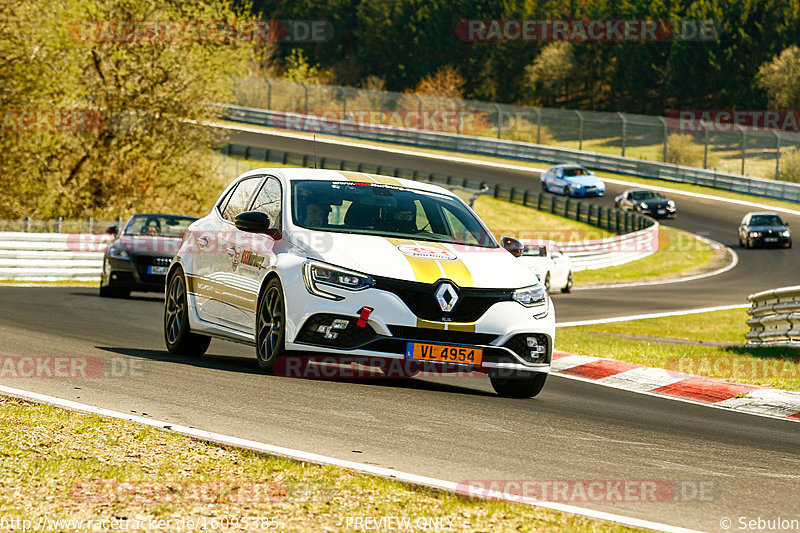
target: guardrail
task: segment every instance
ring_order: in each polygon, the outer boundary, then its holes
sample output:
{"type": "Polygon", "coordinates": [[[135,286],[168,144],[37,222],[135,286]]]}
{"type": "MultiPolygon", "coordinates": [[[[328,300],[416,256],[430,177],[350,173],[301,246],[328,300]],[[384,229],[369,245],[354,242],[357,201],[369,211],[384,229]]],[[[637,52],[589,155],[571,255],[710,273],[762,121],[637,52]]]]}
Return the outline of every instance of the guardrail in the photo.
{"type": "Polygon", "coordinates": [[[617,173],[704,186],[717,189],[800,203],[800,184],[760,178],[743,176],[735,174],[592,152],[485,137],[402,128],[377,124],[355,122],[280,111],[275,111],[220,104],[224,118],[234,121],[284,129],[336,135],[354,138],[452,151],[529,161],[552,163],[575,162],[594,168],[617,173]]]}
{"type": "Polygon", "coordinates": [[[751,317],[747,322],[751,329],[746,335],[748,346],[768,346],[800,348],[800,286],[790,286],[751,294],[748,298],[752,305],[747,312],[751,317]]]}
{"type": "MultiPolygon", "coordinates": [[[[4,232],[0,234],[0,279],[11,279],[19,281],[56,281],[63,280],[86,281],[99,281],[102,268],[103,251],[97,251],[96,244],[91,251],[84,251],[80,243],[88,241],[81,234],[53,233],[4,232]]],[[[92,243],[110,242],[110,236],[93,236],[92,243]]]]}

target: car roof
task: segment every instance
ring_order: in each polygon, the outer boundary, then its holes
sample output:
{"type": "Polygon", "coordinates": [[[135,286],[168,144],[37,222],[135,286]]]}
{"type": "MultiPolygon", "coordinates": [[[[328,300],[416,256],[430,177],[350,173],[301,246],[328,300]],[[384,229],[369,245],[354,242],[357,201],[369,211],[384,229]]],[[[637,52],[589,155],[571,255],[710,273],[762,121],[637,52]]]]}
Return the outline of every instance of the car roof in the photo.
{"type": "Polygon", "coordinates": [[[443,187],[428,183],[412,180],[382,175],[359,172],[322,169],[296,168],[258,168],[250,171],[237,177],[236,179],[252,175],[269,174],[287,181],[296,180],[337,181],[345,181],[374,183],[397,186],[419,190],[453,195],[452,192],[443,187]]]}
{"type": "Polygon", "coordinates": [[[779,216],[777,212],[767,211],[758,211],[754,212],[750,212],[745,216],[762,215],[774,215],[779,216]]]}
{"type": "Polygon", "coordinates": [[[647,189],[628,189],[622,192],[625,192],[623,193],[644,192],[648,192],[656,194],[661,196],[665,196],[661,192],[647,189]]]}
{"type": "Polygon", "coordinates": [[[588,170],[588,168],[583,165],[576,163],[564,163],[560,164],[557,164],[550,168],[577,168],[584,169],[588,170]]]}

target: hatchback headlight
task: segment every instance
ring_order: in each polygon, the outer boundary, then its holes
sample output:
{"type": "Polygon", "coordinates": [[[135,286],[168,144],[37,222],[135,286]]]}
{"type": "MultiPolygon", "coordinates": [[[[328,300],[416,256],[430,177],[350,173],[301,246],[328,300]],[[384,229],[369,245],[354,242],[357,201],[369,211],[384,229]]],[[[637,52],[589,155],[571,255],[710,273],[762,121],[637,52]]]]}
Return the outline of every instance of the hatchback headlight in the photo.
{"type": "Polygon", "coordinates": [[[648,207],[648,206],[645,202],[641,202],[640,205],[641,208],[643,209],[647,209],[648,207]]]}
{"type": "Polygon", "coordinates": [[[676,203],[672,200],[668,200],[667,202],[667,206],[671,208],[675,208],[676,203]]]}
{"type": "Polygon", "coordinates": [[[130,259],[127,249],[121,246],[115,245],[111,245],[108,249],[108,253],[110,257],[117,259],[126,260],[130,259]]]}
{"type": "Polygon", "coordinates": [[[511,298],[526,307],[532,307],[546,305],[547,301],[547,296],[543,285],[535,285],[515,290],[511,298]]]}
{"type": "Polygon", "coordinates": [[[316,261],[307,261],[303,267],[304,282],[309,293],[325,298],[337,300],[343,299],[343,297],[325,291],[320,287],[329,286],[352,291],[359,291],[376,285],[374,279],[368,275],[316,261]]]}
{"type": "Polygon", "coordinates": [[[781,232],[781,235],[784,237],[790,237],[791,235],[791,234],[790,230],[785,230],[781,232]]]}

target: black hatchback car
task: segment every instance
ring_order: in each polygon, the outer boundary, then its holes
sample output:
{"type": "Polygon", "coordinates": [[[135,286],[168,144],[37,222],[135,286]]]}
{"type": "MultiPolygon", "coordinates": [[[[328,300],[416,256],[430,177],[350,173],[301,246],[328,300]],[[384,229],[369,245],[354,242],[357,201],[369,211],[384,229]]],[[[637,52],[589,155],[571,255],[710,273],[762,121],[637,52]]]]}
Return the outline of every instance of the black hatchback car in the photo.
{"type": "Polygon", "coordinates": [[[180,245],[183,235],[188,227],[197,218],[178,215],[160,214],[136,214],[129,219],[121,233],[115,225],[106,230],[115,237],[105,252],[99,292],[100,297],[128,297],[131,291],[156,292],[164,292],[165,279],[169,266],[180,245]]]}
{"type": "Polygon", "coordinates": [[[738,234],[740,246],[751,248],[755,246],[767,246],[786,247],[791,248],[792,244],[791,232],[788,227],[788,223],[782,221],[778,214],[770,212],[750,212],[742,220],[738,230],[738,234]]]}

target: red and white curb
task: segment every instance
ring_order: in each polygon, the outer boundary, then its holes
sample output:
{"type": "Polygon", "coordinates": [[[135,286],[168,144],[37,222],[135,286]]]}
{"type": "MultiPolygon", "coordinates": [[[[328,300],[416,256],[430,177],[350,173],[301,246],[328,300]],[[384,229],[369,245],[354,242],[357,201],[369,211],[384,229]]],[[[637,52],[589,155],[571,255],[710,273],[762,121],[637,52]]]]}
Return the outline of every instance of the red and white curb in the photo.
{"type": "Polygon", "coordinates": [[[800,421],[800,392],[796,392],[729,382],[719,379],[705,377],[674,371],[649,367],[610,359],[580,355],[555,351],[550,370],[556,375],[586,381],[615,388],[656,395],[754,414],[800,421]]]}

